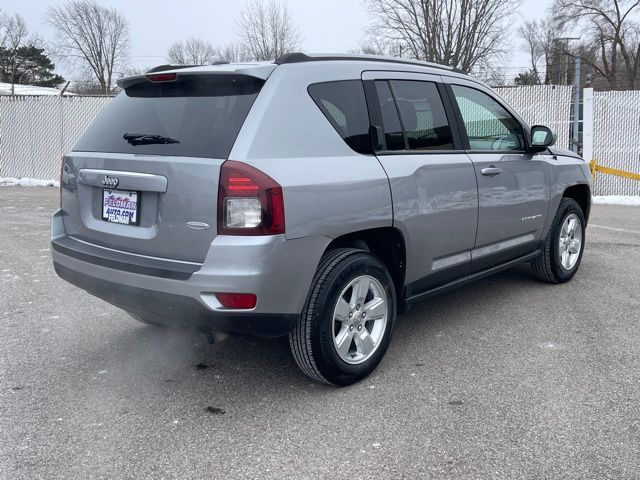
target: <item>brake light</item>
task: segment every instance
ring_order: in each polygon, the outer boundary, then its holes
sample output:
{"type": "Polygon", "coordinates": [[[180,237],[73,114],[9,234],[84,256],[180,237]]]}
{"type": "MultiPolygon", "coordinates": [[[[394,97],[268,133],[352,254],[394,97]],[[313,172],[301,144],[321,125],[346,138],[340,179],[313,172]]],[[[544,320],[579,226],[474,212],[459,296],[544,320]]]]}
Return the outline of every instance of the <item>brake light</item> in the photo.
{"type": "Polygon", "coordinates": [[[178,78],[176,73],[159,73],[157,74],[149,74],[145,76],[149,81],[154,82],[165,82],[174,81],[178,78]]]}
{"type": "Polygon", "coordinates": [[[270,177],[252,166],[236,161],[227,160],[221,167],[220,180],[218,194],[218,234],[227,235],[269,235],[282,234],[285,230],[284,207],[282,187],[270,177]]]}
{"type": "Polygon", "coordinates": [[[216,296],[224,308],[235,309],[252,309],[256,306],[257,298],[255,294],[226,293],[215,293],[216,296]]]}

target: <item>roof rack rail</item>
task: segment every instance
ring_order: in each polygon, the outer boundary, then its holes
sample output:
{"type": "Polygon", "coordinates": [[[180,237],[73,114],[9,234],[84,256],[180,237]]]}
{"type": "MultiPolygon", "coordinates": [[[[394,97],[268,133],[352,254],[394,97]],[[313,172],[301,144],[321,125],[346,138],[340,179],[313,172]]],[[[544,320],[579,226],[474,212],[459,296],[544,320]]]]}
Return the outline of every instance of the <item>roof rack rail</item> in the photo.
{"type": "Polygon", "coordinates": [[[174,70],[195,67],[200,66],[202,65],[174,65],[164,64],[166,65],[161,65],[154,67],[150,69],[145,72],[146,74],[151,73],[159,72],[169,70],[174,70]]]}
{"type": "Polygon", "coordinates": [[[454,71],[453,67],[447,66],[425,61],[373,55],[357,54],[327,54],[309,55],[299,52],[293,52],[282,55],[273,62],[278,65],[297,63],[320,61],[333,61],[337,60],[360,61],[384,62],[437,68],[445,70],[454,71]]]}

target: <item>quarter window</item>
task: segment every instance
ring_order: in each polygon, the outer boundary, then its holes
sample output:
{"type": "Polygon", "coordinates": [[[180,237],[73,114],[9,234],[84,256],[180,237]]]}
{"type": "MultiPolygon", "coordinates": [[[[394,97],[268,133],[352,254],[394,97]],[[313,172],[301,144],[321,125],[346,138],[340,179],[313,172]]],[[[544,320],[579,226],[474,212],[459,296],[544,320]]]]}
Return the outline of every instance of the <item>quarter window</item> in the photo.
{"type": "Polygon", "coordinates": [[[329,121],[345,142],[354,150],[359,153],[366,154],[372,153],[371,142],[369,132],[370,125],[363,86],[361,80],[348,80],[342,81],[329,82],[310,85],[308,91],[312,98],[329,121]]]}
{"type": "Polygon", "coordinates": [[[525,145],[523,131],[521,125],[509,112],[490,96],[476,89],[457,85],[451,85],[465,126],[469,141],[470,149],[477,151],[490,151],[523,150],[525,145]]]}

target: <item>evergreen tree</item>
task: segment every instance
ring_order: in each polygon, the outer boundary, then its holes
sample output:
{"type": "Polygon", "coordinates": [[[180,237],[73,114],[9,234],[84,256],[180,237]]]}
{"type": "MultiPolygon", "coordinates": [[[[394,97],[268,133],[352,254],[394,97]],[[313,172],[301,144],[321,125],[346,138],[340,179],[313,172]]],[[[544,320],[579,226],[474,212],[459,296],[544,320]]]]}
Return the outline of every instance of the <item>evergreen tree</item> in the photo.
{"type": "Polygon", "coordinates": [[[64,82],[64,78],[54,73],[55,65],[48,56],[44,53],[44,49],[32,44],[28,44],[11,50],[0,46],[0,81],[15,84],[25,84],[49,87],[55,87],[64,82]]]}
{"type": "Polygon", "coordinates": [[[540,85],[540,80],[537,73],[531,69],[527,71],[519,73],[514,80],[515,85],[520,85],[518,86],[527,85],[540,85]]]}

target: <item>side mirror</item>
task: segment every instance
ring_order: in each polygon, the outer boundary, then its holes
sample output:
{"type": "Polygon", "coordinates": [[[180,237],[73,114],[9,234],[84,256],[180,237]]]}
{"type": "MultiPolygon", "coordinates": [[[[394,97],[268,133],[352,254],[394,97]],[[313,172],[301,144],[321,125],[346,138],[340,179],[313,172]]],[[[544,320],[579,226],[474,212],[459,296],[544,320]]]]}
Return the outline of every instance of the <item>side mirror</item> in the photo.
{"type": "Polygon", "coordinates": [[[547,147],[554,145],[556,141],[556,136],[547,126],[536,125],[531,128],[531,139],[530,144],[533,150],[537,150],[538,151],[543,150],[547,147]]]}

